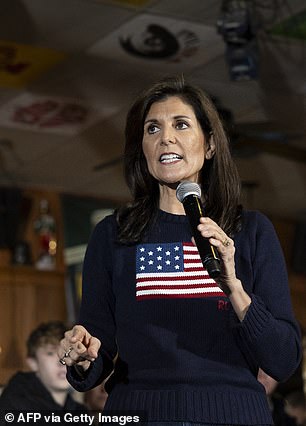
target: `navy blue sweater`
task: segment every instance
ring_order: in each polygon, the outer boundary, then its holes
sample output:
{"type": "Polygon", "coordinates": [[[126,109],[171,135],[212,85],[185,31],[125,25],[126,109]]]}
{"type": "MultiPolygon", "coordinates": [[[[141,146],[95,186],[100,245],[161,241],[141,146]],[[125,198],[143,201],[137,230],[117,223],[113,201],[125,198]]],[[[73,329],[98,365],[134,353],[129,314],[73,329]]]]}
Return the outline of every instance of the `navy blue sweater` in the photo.
{"type": "Polygon", "coordinates": [[[272,224],[265,216],[257,212],[243,212],[242,231],[235,236],[236,253],[235,258],[237,275],[252,300],[243,322],[239,321],[228,299],[200,264],[197,250],[191,243],[191,232],[186,216],[174,215],[160,211],[156,223],[152,225],[143,244],[125,246],[116,244],[116,224],[114,216],[109,216],[97,225],[90,240],[84,262],[83,281],[83,295],[79,322],[102,341],[101,353],[82,379],[73,368],[68,368],[68,379],[77,390],[82,391],[94,386],[111,372],[111,360],[118,352],[119,358],[115,375],[110,381],[113,388],[104,409],[118,411],[123,414],[133,410],[145,411],[149,419],[155,421],[189,421],[219,424],[263,425],[273,423],[263,387],[257,380],[257,372],[259,367],[279,381],[288,378],[298,366],[301,357],[300,334],[292,310],[285,265],[281,249],[272,224]]]}

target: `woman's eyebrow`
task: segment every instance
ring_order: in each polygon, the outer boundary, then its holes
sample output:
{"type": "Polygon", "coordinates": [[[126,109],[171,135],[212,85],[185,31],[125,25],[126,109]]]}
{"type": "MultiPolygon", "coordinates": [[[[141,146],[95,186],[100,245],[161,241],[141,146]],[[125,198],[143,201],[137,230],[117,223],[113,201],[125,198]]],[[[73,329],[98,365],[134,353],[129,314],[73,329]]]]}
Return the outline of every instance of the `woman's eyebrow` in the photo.
{"type": "Polygon", "coordinates": [[[149,119],[144,122],[144,124],[151,123],[156,123],[159,121],[156,119],[151,118],[153,119],[149,119]]]}
{"type": "MultiPolygon", "coordinates": [[[[183,119],[191,120],[191,117],[184,115],[177,115],[172,118],[174,119],[180,119],[185,118],[183,119]]],[[[147,119],[144,123],[144,124],[151,123],[155,123],[159,122],[159,120],[154,118],[150,118],[152,119],[147,119]]]]}

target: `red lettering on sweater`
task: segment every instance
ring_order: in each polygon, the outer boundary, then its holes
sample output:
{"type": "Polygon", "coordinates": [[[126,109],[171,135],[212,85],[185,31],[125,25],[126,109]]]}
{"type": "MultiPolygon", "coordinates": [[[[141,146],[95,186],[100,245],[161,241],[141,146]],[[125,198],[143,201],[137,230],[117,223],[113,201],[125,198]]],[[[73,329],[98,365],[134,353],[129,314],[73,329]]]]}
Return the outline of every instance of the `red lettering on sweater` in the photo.
{"type": "Polygon", "coordinates": [[[230,306],[229,307],[229,302],[225,300],[218,300],[218,310],[220,311],[224,311],[229,310],[230,306]]]}

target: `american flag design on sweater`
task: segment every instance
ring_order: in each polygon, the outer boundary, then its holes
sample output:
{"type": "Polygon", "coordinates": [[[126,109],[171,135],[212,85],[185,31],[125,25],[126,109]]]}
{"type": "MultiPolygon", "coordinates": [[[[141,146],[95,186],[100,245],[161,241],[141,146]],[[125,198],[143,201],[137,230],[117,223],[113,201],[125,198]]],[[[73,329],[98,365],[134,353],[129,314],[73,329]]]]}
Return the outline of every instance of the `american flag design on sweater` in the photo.
{"type": "Polygon", "coordinates": [[[174,242],[176,243],[148,244],[142,244],[137,246],[136,257],[136,296],[137,300],[157,298],[193,298],[226,297],[224,293],[217,284],[209,275],[207,271],[203,266],[197,247],[192,242],[174,242]]]}

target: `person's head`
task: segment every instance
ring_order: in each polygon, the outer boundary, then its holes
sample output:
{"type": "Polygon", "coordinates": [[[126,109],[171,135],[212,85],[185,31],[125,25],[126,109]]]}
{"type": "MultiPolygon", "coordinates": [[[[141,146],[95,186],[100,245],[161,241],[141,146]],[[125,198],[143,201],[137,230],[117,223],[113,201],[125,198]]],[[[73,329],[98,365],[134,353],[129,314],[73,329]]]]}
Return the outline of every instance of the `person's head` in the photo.
{"type": "MultiPolygon", "coordinates": [[[[169,77],[155,84],[141,95],[132,106],[128,114],[126,124],[125,168],[127,180],[133,195],[137,196],[139,191],[143,192],[147,195],[148,187],[157,187],[157,182],[151,174],[148,169],[147,161],[143,151],[143,141],[145,130],[145,122],[150,109],[157,103],[163,102],[172,97],[179,98],[183,103],[191,108],[204,136],[204,143],[208,145],[213,143],[215,148],[213,165],[216,171],[221,167],[225,167],[224,162],[230,156],[227,138],[226,138],[221,121],[214,105],[210,99],[202,90],[197,87],[189,85],[181,75],[173,78],[169,77]]],[[[204,166],[199,177],[199,183],[206,187],[208,183],[206,179],[209,176],[212,162],[204,166]]]]}
{"type": "Polygon", "coordinates": [[[305,425],[306,421],[306,402],[305,395],[303,391],[294,391],[287,395],[285,399],[285,410],[287,414],[291,417],[295,419],[297,425],[305,425]]]}
{"type": "Polygon", "coordinates": [[[62,321],[52,321],[43,323],[33,330],[29,336],[26,343],[27,347],[27,363],[30,369],[34,372],[44,385],[51,393],[58,392],[66,392],[69,390],[70,386],[66,378],[66,367],[59,363],[57,352],[60,341],[64,336],[64,334],[67,329],[62,321]]]}
{"type": "MultiPolygon", "coordinates": [[[[188,155],[198,156],[197,181],[201,186],[206,212],[223,227],[224,231],[232,231],[232,225],[237,213],[237,208],[240,198],[240,180],[230,152],[228,140],[218,113],[210,97],[200,88],[187,83],[182,76],[166,77],[142,93],[133,104],[127,116],[125,132],[124,168],[126,180],[134,201],[146,200],[143,204],[149,206],[147,210],[158,209],[161,185],[172,185],[174,189],[181,180],[188,178],[185,159],[188,155]],[[152,173],[152,169],[148,163],[149,157],[148,148],[149,144],[148,140],[155,138],[155,143],[166,144],[164,131],[155,132],[154,122],[147,123],[148,118],[154,120],[160,116],[167,119],[172,107],[172,125],[176,131],[171,137],[173,138],[171,152],[178,155],[176,163],[172,168],[177,172],[177,181],[173,173],[171,180],[165,181],[152,173]],[[190,128],[186,130],[183,118],[175,118],[175,113],[191,115],[192,129],[197,129],[197,136],[194,132],[191,137],[198,138],[197,150],[192,153],[188,152],[188,139],[190,128]],[[148,130],[152,131],[153,135],[148,136],[148,130]]],[[[162,164],[163,158],[159,157],[153,160],[162,164]]],[[[161,127],[165,124],[156,122],[156,128],[161,127]]],[[[165,148],[163,152],[168,152],[165,148]]]]}

